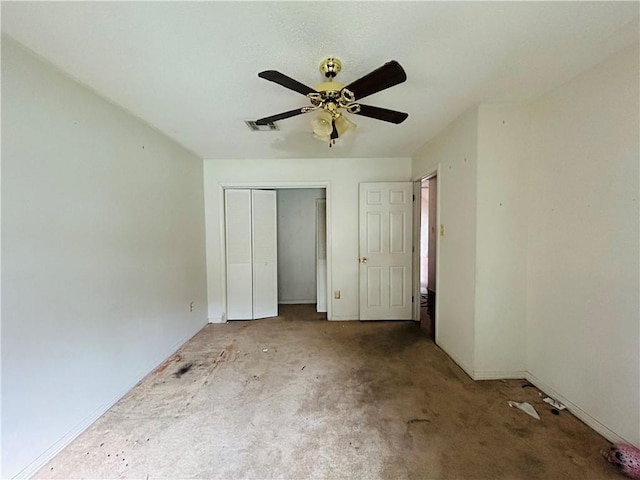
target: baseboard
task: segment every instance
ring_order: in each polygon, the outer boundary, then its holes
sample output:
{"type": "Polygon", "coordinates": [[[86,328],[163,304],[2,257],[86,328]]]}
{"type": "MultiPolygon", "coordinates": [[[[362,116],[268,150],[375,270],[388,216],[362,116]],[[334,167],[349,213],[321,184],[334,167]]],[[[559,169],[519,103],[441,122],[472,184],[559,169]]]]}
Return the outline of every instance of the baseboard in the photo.
{"type": "Polygon", "coordinates": [[[28,479],[37,473],[42,467],[59,453],[89,427],[103,415],[125,395],[132,387],[120,392],[115,398],[104,404],[89,415],[46,450],[22,470],[15,475],[12,479],[28,479]]]}
{"type": "Polygon", "coordinates": [[[622,442],[632,444],[632,442],[623,438],[601,423],[579,407],[574,404],[559,393],[529,372],[526,372],[525,379],[547,395],[559,401],[566,406],[569,411],[576,417],[605,438],[613,443],[622,442]]]}
{"type": "Polygon", "coordinates": [[[318,300],[312,299],[308,300],[280,300],[279,299],[278,304],[290,305],[291,304],[316,304],[318,300]]]}
{"type": "Polygon", "coordinates": [[[169,358],[173,356],[179,348],[196,335],[203,327],[201,327],[195,332],[185,337],[170,348],[170,353],[160,359],[149,364],[149,367],[141,369],[138,376],[136,374],[137,381],[120,392],[95,410],[75,426],[35,459],[15,475],[12,479],[18,479],[29,478],[36,474],[41,468],[87,429],[148,375],[169,358]]]}
{"type": "Polygon", "coordinates": [[[336,315],[332,315],[332,318],[328,319],[331,321],[359,321],[359,318],[355,318],[352,316],[336,315]]]}
{"type": "Polygon", "coordinates": [[[525,379],[534,385],[541,391],[565,405],[570,413],[579,419],[595,431],[611,442],[616,443],[621,442],[632,444],[634,443],[622,437],[607,427],[545,383],[540,380],[528,371],[474,371],[439,345],[442,350],[475,381],[488,380],[511,379],[525,379]]]}
{"type": "Polygon", "coordinates": [[[472,369],[458,358],[450,353],[446,348],[441,345],[437,343],[435,344],[442,350],[472,379],[475,379],[473,369],[472,369]]]}
{"type": "Polygon", "coordinates": [[[526,378],[527,371],[480,371],[474,370],[472,379],[477,380],[490,380],[513,379],[522,379],[526,378]]]}
{"type": "Polygon", "coordinates": [[[226,312],[221,312],[219,313],[212,315],[214,316],[209,316],[207,319],[208,323],[213,323],[217,324],[222,323],[227,323],[226,312]]]}

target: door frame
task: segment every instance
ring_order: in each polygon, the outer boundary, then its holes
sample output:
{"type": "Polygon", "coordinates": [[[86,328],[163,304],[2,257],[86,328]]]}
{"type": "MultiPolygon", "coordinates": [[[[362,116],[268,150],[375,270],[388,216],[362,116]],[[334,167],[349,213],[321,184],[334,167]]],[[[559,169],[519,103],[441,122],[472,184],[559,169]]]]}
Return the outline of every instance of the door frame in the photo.
{"type": "Polygon", "coordinates": [[[413,321],[420,321],[420,270],[421,252],[420,248],[421,238],[421,215],[422,211],[421,198],[421,184],[423,179],[413,180],[413,260],[412,290],[413,302],[413,321]]]}
{"type": "MultiPolygon", "coordinates": [[[[416,193],[416,200],[414,203],[414,220],[417,216],[417,226],[414,222],[414,255],[413,259],[414,265],[414,272],[413,293],[414,297],[417,301],[414,302],[414,320],[420,322],[420,273],[419,268],[421,256],[420,245],[420,233],[421,223],[420,219],[421,207],[421,203],[416,193]],[[417,266],[417,281],[416,278],[416,264],[417,266]]],[[[435,177],[441,180],[441,167],[439,163],[435,168],[429,169],[426,173],[413,177],[414,187],[414,192],[421,187],[421,181],[435,177]]],[[[441,195],[440,180],[437,180],[436,199],[436,225],[441,225],[441,195]]],[[[441,241],[436,241],[436,286],[440,286],[440,253],[441,241]]],[[[439,312],[439,304],[436,293],[435,318],[435,325],[436,345],[437,343],[440,317],[439,312]]]]}
{"type": "Polygon", "coordinates": [[[221,261],[221,284],[223,304],[223,323],[227,321],[227,313],[228,309],[227,300],[226,244],[226,227],[225,194],[225,189],[271,189],[275,190],[288,188],[303,189],[321,188],[325,189],[326,205],[326,225],[327,281],[326,289],[327,295],[327,320],[332,320],[332,303],[328,293],[331,292],[332,266],[331,219],[331,186],[329,181],[318,181],[316,182],[222,182],[218,184],[219,213],[220,225],[220,238],[219,238],[221,261]]]}

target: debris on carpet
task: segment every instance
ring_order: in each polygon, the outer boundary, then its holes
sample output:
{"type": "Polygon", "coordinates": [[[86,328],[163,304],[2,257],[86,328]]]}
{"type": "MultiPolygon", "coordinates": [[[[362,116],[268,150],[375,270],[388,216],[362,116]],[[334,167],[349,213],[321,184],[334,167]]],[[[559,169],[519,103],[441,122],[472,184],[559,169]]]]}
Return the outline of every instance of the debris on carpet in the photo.
{"type": "Polygon", "coordinates": [[[601,450],[601,454],[605,459],[616,467],[618,471],[631,478],[636,480],[640,480],[640,449],[637,448],[631,445],[619,443],[610,446],[609,449],[605,449],[601,450]]]}
{"type": "Polygon", "coordinates": [[[547,396],[547,397],[543,399],[543,401],[554,407],[556,409],[560,411],[566,409],[566,406],[564,405],[560,402],[552,398],[547,396]]]}
{"type": "Polygon", "coordinates": [[[509,401],[508,403],[510,407],[517,408],[521,410],[534,418],[538,420],[540,420],[539,414],[537,412],[533,406],[527,402],[523,402],[519,403],[520,402],[509,401]]]}

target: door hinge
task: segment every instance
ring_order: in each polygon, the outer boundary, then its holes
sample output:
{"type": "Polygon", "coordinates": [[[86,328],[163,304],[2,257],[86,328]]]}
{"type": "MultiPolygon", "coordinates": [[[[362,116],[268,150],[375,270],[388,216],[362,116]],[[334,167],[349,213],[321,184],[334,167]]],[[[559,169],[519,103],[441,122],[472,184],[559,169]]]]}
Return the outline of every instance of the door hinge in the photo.
{"type": "Polygon", "coordinates": [[[415,246],[412,246],[412,253],[415,253],[415,246]]]}
{"type": "Polygon", "coordinates": [[[414,193],[412,196],[412,201],[415,202],[416,198],[414,193]]]}
{"type": "Polygon", "coordinates": [[[414,297],[412,294],[412,303],[414,303],[414,297]]]}

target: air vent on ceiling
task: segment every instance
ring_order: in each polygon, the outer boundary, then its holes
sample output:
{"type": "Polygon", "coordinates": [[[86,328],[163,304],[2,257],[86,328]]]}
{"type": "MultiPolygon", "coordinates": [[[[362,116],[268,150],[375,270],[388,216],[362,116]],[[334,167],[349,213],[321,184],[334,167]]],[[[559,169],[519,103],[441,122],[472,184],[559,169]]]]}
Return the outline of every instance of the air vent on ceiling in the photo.
{"type": "Polygon", "coordinates": [[[278,126],[274,123],[269,123],[262,125],[257,124],[256,121],[245,121],[245,123],[251,131],[277,131],[279,130],[278,126]]]}

